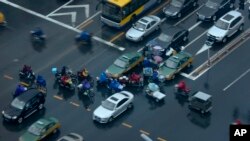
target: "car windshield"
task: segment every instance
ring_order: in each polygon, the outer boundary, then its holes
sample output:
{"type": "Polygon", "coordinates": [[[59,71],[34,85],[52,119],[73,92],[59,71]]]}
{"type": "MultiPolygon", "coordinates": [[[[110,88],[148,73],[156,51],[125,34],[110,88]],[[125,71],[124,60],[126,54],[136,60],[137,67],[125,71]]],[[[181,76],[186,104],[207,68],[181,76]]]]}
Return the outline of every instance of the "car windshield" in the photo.
{"type": "Polygon", "coordinates": [[[127,62],[124,61],[120,59],[118,59],[114,62],[114,66],[115,65],[121,68],[125,68],[127,66],[127,62]]]}
{"type": "Polygon", "coordinates": [[[229,25],[229,23],[227,23],[221,20],[218,20],[215,24],[215,26],[221,29],[226,30],[228,29],[229,25]]]}
{"type": "Polygon", "coordinates": [[[140,31],[144,31],[146,27],[146,25],[140,22],[136,22],[133,26],[134,29],[135,27],[135,29],[140,31]]]}
{"type": "Polygon", "coordinates": [[[183,3],[183,0],[172,0],[171,3],[172,6],[177,7],[181,7],[183,3]]]}
{"type": "Polygon", "coordinates": [[[20,100],[19,98],[16,98],[12,101],[11,106],[12,106],[18,109],[22,110],[24,108],[25,104],[25,102],[20,100]]]}
{"type": "Polygon", "coordinates": [[[123,16],[121,8],[111,3],[105,2],[104,1],[102,8],[102,14],[107,17],[109,17],[109,18],[114,20],[118,22],[121,21],[123,16]]]}
{"type": "Polygon", "coordinates": [[[110,102],[112,101],[106,100],[102,102],[102,106],[107,109],[113,111],[115,107],[115,103],[110,102]]]}
{"type": "Polygon", "coordinates": [[[169,68],[176,69],[178,65],[178,63],[170,59],[168,59],[165,63],[165,65],[169,68]]]}
{"type": "Polygon", "coordinates": [[[43,130],[42,126],[39,126],[35,124],[34,124],[30,126],[28,130],[28,132],[30,132],[32,134],[39,136],[41,135],[43,130]]]}
{"type": "Polygon", "coordinates": [[[208,0],[205,5],[210,8],[214,9],[218,9],[219,5],[219,4],[213,1],[208,0]]]}
{"type": "Polygon", "coordinates": [[[172,37],[163,33],[162,32],[158,38],[160,41],[167,42],[171,42],[172,38],[172,37]]]}

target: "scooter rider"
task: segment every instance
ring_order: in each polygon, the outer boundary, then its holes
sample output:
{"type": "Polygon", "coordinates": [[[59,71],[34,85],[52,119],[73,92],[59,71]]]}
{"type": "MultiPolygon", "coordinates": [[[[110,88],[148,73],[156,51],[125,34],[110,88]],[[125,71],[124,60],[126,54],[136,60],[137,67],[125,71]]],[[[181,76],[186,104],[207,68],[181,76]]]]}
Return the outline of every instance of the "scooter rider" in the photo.
{"type": "Polygon", "coordinates": [[[24,64],[22,71],[25,75],[32,74],[32,70],[31,66],[25,65],[24,64]]]}
{"type": "Polygon", "coordinates": [[[46,85],[46,80],[42,77],[44,76],[38,75],[36,81],[37,85],[40,87],[44,87],[45,89],[46,85]]]}
{"type": "Polygon", "coordinates": [[[41,39],[45,38],[45,35],[43,31],[40,27],[36,27],[35,29],[31,31],[31,34],[36,36],[40,38],[41,39]]]}
{"type": "Polygon", "coordinates": [[[23,87],[25,86],[19,84],[17,87],[13,96],[14,98],[18,96],[22,93],[26,91],[27,89],[27,87],[23,87]]]}

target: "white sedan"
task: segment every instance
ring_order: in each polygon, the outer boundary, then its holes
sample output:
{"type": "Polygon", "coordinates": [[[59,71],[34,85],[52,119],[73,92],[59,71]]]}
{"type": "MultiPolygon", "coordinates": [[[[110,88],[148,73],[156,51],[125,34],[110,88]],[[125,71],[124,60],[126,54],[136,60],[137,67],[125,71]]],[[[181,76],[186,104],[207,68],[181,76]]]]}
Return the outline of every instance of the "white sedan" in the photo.
{"type": "Polygon", "coordinates": [[[148,15],[150,16],[146,16],[137,21],[126,33],[126,38],[129,40],[136,42],[143,40],[144,37],[157,30],[160,28],[161,20],[159,17],[152,15],[148,15]]]}
{"type": "Polygon", "coordinates": [[[133,106],[134,95],[131,93],[127,91],[123,91],[116,93],[112,95],[104,101],[102,101],[102,103],[98,108],[94,110],[93,115],[93,120],[102,123],[107,123],[112,121],[119,115],[128,109],[132,108],[133,106]]]}

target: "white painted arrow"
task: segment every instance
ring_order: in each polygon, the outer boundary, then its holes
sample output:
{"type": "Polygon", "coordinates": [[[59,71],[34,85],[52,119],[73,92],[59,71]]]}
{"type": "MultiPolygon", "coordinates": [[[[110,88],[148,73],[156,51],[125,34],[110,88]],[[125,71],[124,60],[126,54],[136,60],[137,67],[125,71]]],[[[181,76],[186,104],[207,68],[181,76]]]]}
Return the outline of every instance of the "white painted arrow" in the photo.
{"type": "Polygon", "coordinates": [[[54,13],[49,16],[61,16],[70,15],[71,17],[72,26],[74,27],[75,26],[76,18],[76,12],[67,12],[63,13],[54,13]]]}
{"type": "Polygon", "coordinates": [[[196,54],[197,55],[211,48],[213,46],[209,45],[208,45],[205,43],[202,47],[196,54]]]}
{"type": "Polygon", "coordinates": [[[89,4],[85,5],[67,5],[62,8],[85,8],[85,15],[87,19],[89,16],[89,4]]]}

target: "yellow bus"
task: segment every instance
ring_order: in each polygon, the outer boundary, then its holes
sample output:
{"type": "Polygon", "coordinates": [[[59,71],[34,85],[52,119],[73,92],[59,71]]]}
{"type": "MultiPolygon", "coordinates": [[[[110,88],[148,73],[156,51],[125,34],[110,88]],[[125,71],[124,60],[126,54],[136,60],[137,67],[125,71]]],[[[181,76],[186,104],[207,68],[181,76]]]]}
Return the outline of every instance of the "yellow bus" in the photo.
{"type": "Polygon", "coordinates": [[[101,21],[105,24],[112,27],[119,28],[123,27],[124,26],[131,21],[135,20],[136,17],[141,14],[147,10],[151,7],[158,4],[159,5],[160,4],[162,0],[102,0],[102,10],[101,21]]]}

